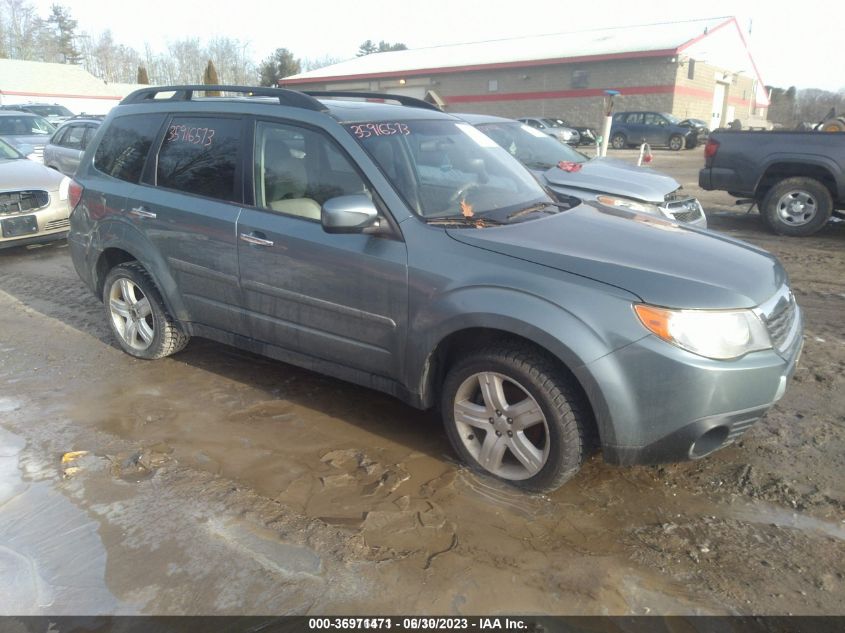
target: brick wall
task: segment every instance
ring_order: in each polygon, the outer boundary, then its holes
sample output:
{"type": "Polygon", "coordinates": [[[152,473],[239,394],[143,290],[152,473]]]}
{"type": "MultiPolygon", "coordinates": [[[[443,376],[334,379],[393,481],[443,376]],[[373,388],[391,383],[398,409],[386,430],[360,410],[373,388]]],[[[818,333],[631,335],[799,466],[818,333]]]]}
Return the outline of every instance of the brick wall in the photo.
{"type": "MultiPolygon", "coordinates": [[[[616,99],[615,111],[632,110],[650,110],[670,112],[682,118],[696,117],[709,123],[717,74],[724,76],[724,70],[697,61],[693,79],[688,78],[688,61],[683,57],[679,63],[667,57],[647,57],[576,63],[541,65],[528,67],[482,70],[405,77],[405,83],[400,85],[399,76],[385,79],[337,81],[325,84],[307,84],[311,89],[338,89],[398,92],[422,98],[431,89],[447,102],[447,110],[454,112],[472,112],[516,118],[523,116],[552,116],[565,119],[573,124],[600,127],[602,119],[603,89],[617,89],[623,94],[616,99]],[[562,92],[567,95],[547,95],[562,92]]],[[[752,115],[754,85],[751,77],[740,74],[730,76],[726,87],[725,114],[728,106],[734,107],[734,116],[747,125],[760,118],[752,115]]]]}

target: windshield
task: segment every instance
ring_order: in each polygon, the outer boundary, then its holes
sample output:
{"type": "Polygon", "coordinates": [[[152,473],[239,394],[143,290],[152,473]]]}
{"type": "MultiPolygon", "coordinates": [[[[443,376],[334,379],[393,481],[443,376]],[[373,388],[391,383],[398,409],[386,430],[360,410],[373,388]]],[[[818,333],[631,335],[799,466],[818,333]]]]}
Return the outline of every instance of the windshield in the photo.
{"type": "Polygon", "coordinates": [[[562,161],[581,163],[586,162],[589,158],[572,148],[533,128],[517,122],[497,122],[480,124],[476,126],[529,169],[540,170],[547,170],[558,165],[562,161]]]}
{"type": "Polygon", "coordinates": [[[409,120],[351,124],[344,126],[370,155],[413,210],[423,218],[470,217],[485,215],[504,217],[515,210],[531,204],[552,203],[551,199],[528,171],[491,139],[469,124],[450,120],[409,120]]]}
{"type": "Polygon", "coordinates": [[[37,136],[44,136],[51,135],[57,129],[45,119],[39,116],[27,115],[13,116],[0,116],[0,134],[4,135],[37,136]]]}
{"type": "Polygon", "coordinates": [[[41,116],[47,117],[51,116],[62,117],[69,117],[74,116],[72,112],[63,106],[57,105],[34,105],[26,107],[28,110],[41,116]]]}
{"type": "Polygon", "coordinates": [[[671,124],[676,125],[680,123],[680,119],[677,117],[669,113],[661,113],[661,115],[667,119],[671,124]]]}
{"type": "Polygon", "coordinates": [[[24,156],[9,144],[1,139],[0,140],[0,160],[14,159],[18,159],[25,158],[24,156]]]}
{"type": "Polygon", "coordinates": [[[554,128],[568,127],[565,122],[559,119],[545,118],[541,120],[547,125],[554,128]]]}

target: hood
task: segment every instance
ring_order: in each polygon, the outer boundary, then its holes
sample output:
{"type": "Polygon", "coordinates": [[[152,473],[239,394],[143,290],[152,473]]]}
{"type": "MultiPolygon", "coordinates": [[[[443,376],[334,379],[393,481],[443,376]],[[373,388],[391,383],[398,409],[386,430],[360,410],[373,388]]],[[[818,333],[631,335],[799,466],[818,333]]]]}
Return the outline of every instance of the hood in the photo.
{"type": "Polygon", "coordinates": [[[0,160],[0,191],[35,189],[54,191],[58,190],[60,183],[64,177],[61,173],[28,159],[16,159],[12,160],[0,160]]]}
{"type": "Polygon", "coordinates": [[[36,148],[45,146],[49,141],[51,137],[48,135],[4,135],[3,139],[17,148],[25,144],[31,145],[36,148]]]}
{"type": "Polygon", "coordinates": [[[574,209],[523,223],[483,229],[447,229],[449,236],[463,243],[599,281],[631,292],[650,304],[672,308],[728,309],[754,307],[769,299],[786,281],[786,274],[778,260],[766,252],[748,244],[707,231],[675,224],[658,218],[616,210],[606,210],[583,204],[574,209]]]}
{"type": "Polygon", "coordinates": [[[592,191],[598,193],[617,195],[658,204],[663,203],[666,195],[680,188],[679,183],[669,176],[619,160],[603,158],[595,158],[582,164],[581,170],[574,172],[566,172],[555,167],[541,174],[553,189],[557,186],[592,191]]]}

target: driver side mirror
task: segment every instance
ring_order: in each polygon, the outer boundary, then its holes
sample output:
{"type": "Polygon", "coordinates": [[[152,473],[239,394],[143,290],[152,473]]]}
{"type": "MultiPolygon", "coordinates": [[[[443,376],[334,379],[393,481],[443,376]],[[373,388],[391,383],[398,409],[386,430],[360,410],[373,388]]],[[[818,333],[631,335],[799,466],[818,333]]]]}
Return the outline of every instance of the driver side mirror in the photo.
{"type": "Polygon", "coordinates": [[[321,225],[326,233],[366,233],[376,232],[379,227],[379,214],[373,202],[368,196],[361,194],[334,197],[328,200],[321,207],[321,225]]]}

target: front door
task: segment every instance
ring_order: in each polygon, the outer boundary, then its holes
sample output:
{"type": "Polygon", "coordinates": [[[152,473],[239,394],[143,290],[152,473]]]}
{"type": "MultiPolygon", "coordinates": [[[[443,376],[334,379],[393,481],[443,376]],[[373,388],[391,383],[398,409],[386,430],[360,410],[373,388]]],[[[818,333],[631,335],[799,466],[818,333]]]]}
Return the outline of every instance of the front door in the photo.
{"type": "Polygon", "coordinates": [[[407,319],[407,255],[405,243],[398,239],[362,234],[327,234],[320,223],[321,204],[332,197],[373,192],[340,147],[322,132],[289,124],[258,122],[255,129],[254,162],[255,206],[243,209],[237,225],[240,279],[251,336],[256,339],[315,358],[390,378],[398,372],[407,319]]]}

